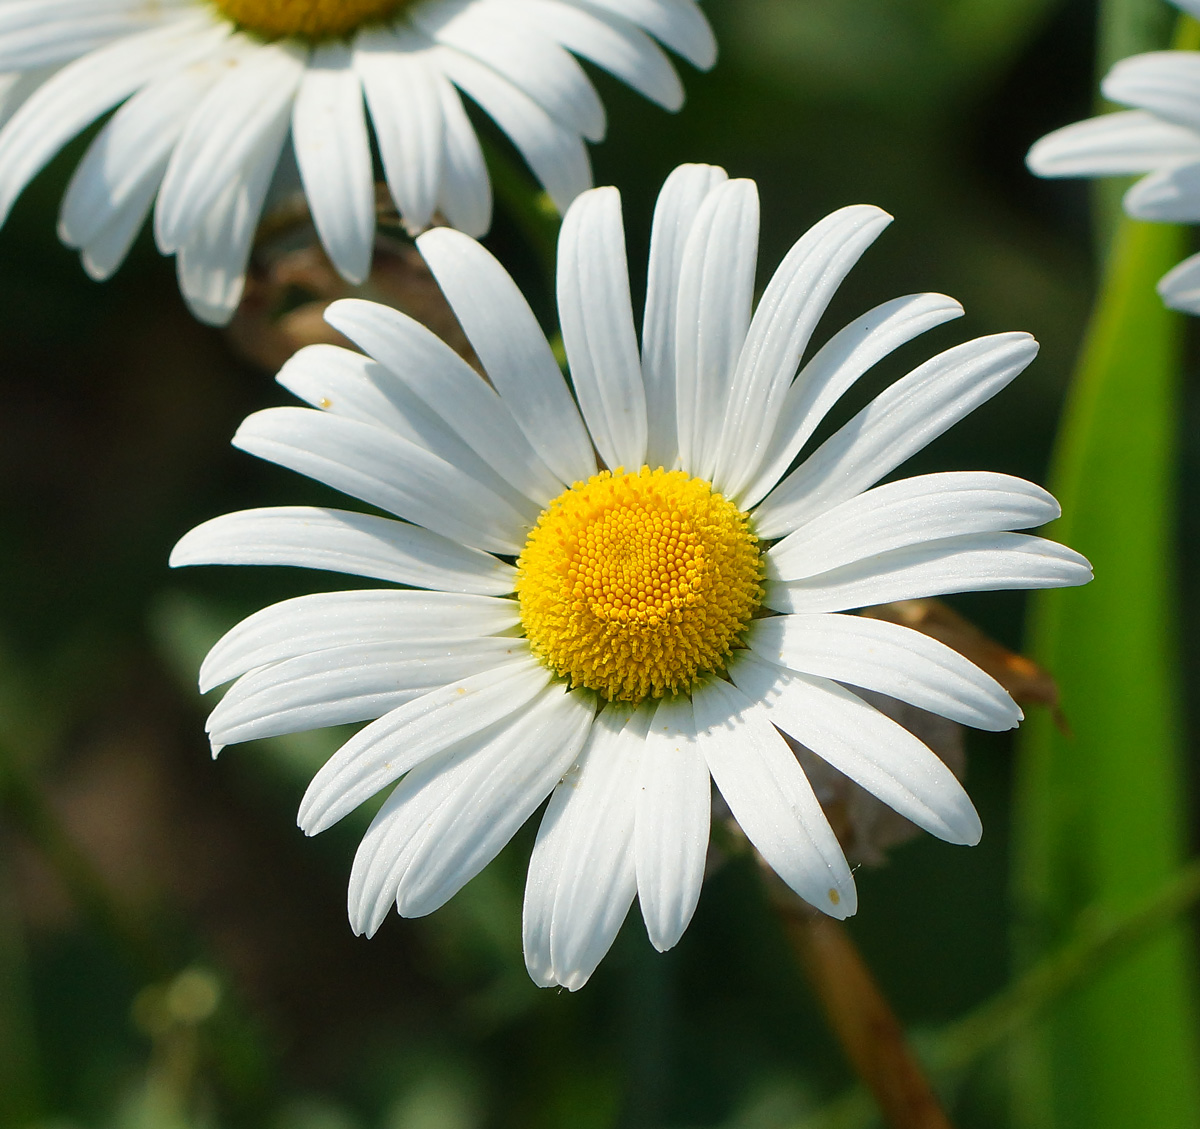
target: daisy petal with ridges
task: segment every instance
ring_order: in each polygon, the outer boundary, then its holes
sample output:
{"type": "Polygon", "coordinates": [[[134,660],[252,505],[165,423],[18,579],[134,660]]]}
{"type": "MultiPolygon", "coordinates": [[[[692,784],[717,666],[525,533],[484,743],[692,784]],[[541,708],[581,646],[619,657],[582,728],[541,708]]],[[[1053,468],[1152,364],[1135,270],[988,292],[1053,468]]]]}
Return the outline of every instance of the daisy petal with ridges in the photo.
{"type": "Polygon", "coordinates": [[[336,269],[353,284],[369,274],[376,223],[372,133],[386,185],[405,225],[414,233],[428,226],[436,215],[475,236],[490,227],[492,200],[487,169],[460,90],[506,132],[561,211],[592,182],[586,144],[605,135],[605,109],[577,54],[672,111],[683,104],[682,83],[658,42],[703,69],[713,65],[716,44],[695,0],[276,0],[10,0],[0,7],[0,223],[28,183],[71,138],[114,108],[116,112],[91,144],[64,200],[59,236],[77,249],[90,276],[105,279],[119,267],[153,207],[155,237],[162,253],[178,255],[180,288],[196,316],[215,325],[228,321],[240,300],[255,228],[289,135],[318,236],[336,269]]]}
{"type": "Polygon", "coordinates": [[[397,519],[298,506],[249,511],[208,521],[179,542],[172,563],[293,563],[414,586],[303,596],[250,616],[215,646],[200,674],[204,688],[236,679],[208,722],[214,745],[354,718],[371,721],[318,771],[300,807],[300,826],[319,833],[382,789],[393,787],[353,862],[348,905],[354,930],[374,933],[393,904],[406,917],[430,913],[479,871],[548,795],[526,882],[523,934],[528,971],[536,983],[580,988],[604,956],[635,898],[655,948],[677,944],[701,896],[714,783],[752,845],[797,893],[836,918],[855,912],[854,878],[788,739],[801,744],[928,831],[952,843],[976,843],[982,829],[965,790],[931,750],[860,695],[881,694],[983,729],[1011,729],[1022,715],[1003,688],[960,654],[907,627],[846,613],[870,604],[938,592],[1084,584],[1088,562],[1066,547],[1019,532],[1057,517],[1057,502],[1036,485],[988,471],[930,474],[876,485],[903,461],[1010,382],[1037,352],[1028,334],[1003,334],[953,347],[904,376],[810,454],[803,449],[837,398],[889,351],[962,311],[951,298],[920,294],[881,305],[804,357],[833,289],[891,218],[871,207],[843,209],[802,238],[752,310],[756,186],[699,165],[671,174],[655,212],[643,340],[636,341],[618,193],[605,187],[574,202],[559,236],[558,301],[574,396],[526,302],[497,261],[465,234],[436,228],[417,241],[490,379],[490,387],[406,315],[356,301],[334,303],[328,314],[369,356],[321,346],[297,355],[279,379],[315,407],[269,409],[242,425],[237,444],[395,513],[397,519]]]}

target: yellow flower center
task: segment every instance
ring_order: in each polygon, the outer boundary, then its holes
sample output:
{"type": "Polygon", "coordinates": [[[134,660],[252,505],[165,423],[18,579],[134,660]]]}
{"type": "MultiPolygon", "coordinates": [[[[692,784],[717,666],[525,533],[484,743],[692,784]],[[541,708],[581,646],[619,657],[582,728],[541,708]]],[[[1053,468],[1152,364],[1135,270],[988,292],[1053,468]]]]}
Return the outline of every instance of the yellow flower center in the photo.
{"type": "Polygon", "coordinates": [[[747,517],[706,482],[677,471],[643,468],[635,473],[605,471],[565,491],[543,511],[518,560],[517,592],[523,624],[535,656],[573,685],[593,688],[609,699],[635,702],[688,690],[700,674],[721,670],[760,602],[763,570],[757,538],[749,531],[747,517]]]}
{"type": "Polygon", "coordinates": [[[214,0],[216,6],[226,18],[241,27],[269,39],[292,36],[315,40],[345,36],[366,23],[384,21],[412,0],[214,0]]]}

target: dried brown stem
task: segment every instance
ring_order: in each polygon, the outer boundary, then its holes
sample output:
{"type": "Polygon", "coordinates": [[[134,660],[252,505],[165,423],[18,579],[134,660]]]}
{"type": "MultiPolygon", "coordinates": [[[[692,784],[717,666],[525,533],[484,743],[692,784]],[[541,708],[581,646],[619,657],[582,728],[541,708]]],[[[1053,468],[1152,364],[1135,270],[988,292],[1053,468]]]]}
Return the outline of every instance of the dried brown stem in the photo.
{"type": "Polygon", "coordinates": [[[904,1030],[843,925],[809,909],[794,899],[779,898],[775,902],[791,941],[816,992],[831,1027],[856,1073],[873,1095],[891,1129],[953,1129],[905,1036],[904,1030]]]}

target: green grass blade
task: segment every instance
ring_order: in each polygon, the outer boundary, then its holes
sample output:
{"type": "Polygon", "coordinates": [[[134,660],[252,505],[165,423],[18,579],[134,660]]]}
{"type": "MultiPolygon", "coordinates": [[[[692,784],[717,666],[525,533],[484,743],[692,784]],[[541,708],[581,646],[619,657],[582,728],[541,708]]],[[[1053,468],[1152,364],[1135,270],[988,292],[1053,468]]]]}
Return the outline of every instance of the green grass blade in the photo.
{"type": "MultiPolygon", "coordinates": [[[[1044,713],[1030,719],[1021,738],[1015,822],[1014,890],[1019,918],[1018,957],[1029,963],[1061,940],[1085,905],[1126,908],[1172,875],[1183,857],[1181,757],[1175,576],[1175,484],[1182,318],[1164,308],[1154,290],[1156,279],[1184,255],[1183,237],[1178,228],[1122,220],[1064,414],[1051,484],[1065,509],[1052,534],[1090,556],[1098,579],[1082,589],[1039,593],[1032,602],[1032,651],[1058,678],[1071,735],[1064,735],[1044,713]]],[[[1187,931],[1181,925],[1105,972],[1053,1011],[1013,1057],[1017,1124],[1068,1129],[1193,1127],[1200,1124],[1196,1011],[1187,931]]]]}

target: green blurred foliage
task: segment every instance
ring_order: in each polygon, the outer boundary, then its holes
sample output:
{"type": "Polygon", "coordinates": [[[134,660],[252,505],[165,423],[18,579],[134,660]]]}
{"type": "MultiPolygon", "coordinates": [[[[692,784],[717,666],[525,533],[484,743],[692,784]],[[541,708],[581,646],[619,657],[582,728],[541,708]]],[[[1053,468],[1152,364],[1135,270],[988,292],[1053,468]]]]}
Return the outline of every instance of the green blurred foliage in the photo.
{"type": "MultiPolygon", "coordinates": [[[[219,334],[194,324],[176,298],[172,267],[144,240],[114,281],[97,287],[53,237],[56,204],[83,144],[74,144],[27,192],[0,236],[3,405],[0,424],[0,756],[12,781],[32,785],[46,807],[0,809],[0,1127],[254,1129],[635,1129],[656,1126],[786,1129],[813,1113],[851,1082],[748,860],[729,860],[708,879],[695,920],[677,950],[658,956],[632,918],[591,983],[577,995],[540,991],[527,980],[520,953],[520,900],[532,826],[448,906],[423,921],[389,920],[372,941],[351,937],[342,906],[351,857],[368,812],[309,842],[294,828],[293,812],[313,767],[337,745],[339,734],[321,733],[233,748],[211,763],[193,679],[200,655],[220,631],[260,605],[345,580],[266,569],[167,571],[172,542],[198,521],[238,507],[324,500],[314,485],[228,449],[241,417],[286,397],[219,334]],[[219,1002],[201,1019],[148,1024],[146,1009],[194,969],[211,977],[219,1002]]],[[[636,292],[656,189],[677,162],[703,159],[758,181],[763,200],[760,281],[809,223],[842,204],[873,201],[898,217],[839,293],[817,337],[895,294],[938,289],[963,300],[968,314],[883,363],[838,410],[842,420],[907,367],[968,336],[1019,328],[1036,333],[1043,355],[1013,387],[912,461],[912,471],[984,467],[1043,479],[1060,403],[1092,294],[1085,188],[1034,182],[1020,161],[1039,135],[1090,110],[1096,8],[1079,0],[710,0],[723,56],[711,74],[685,73],[689,104],[672,118],[599,74],[611,137],[592,151],[597,181],[622,187],[636,292]]],[[[922,838],[859,877],[862,907],[852,932],[906,1023],[928,1028],[963,1014],[1009,980],[1007,881],[1012,768],[1008,738],[973,735],[969,784],[988,830],[972,852],[922,838]]],[[[519,170],[488,241],[552,325],[544,249],[529,240],[543,220],[521,197],[519,170]]],[[[962,1076],[954,1109],[960,1126],[996,1129],[1009,1123],[998,1059],[962,1076]]],[[[956,604],[1008,645],[1020,643],[1021,598],[997,593],[956,604]]],[[[480,124],[507,169],[514,161],[502,137],[480,124]]],[[[1185,632],[1197,605],[1191,585],[1178,615],[1185,632]]],[[[1190,482],[1198,470],[1195,445],[1184,448],[1190,482]]]]}

